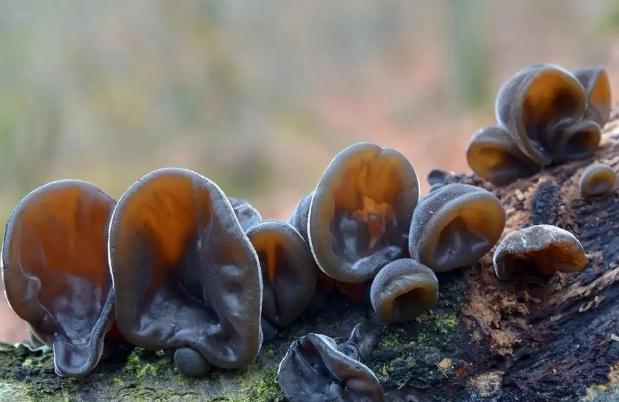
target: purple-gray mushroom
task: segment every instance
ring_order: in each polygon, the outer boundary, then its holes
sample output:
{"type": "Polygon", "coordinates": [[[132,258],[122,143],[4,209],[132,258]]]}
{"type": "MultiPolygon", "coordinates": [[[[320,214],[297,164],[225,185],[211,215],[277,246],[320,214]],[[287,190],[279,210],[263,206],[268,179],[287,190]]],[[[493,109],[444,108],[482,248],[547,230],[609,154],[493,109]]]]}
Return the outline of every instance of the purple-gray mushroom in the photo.
{"type": "Polygon", "coordinates": [[[258,210],[254,207],[245,199],[239,198],[230,197],[229,201],[234,211],[235,215],[239,221],[243,230],[247,232],[249,228],[261,222],[262,218],[258,210]]]}
{"type": "Polygon", "coordinates": [[[330,401],[363,402],[381,402],[385,399],[383,389],[374,373],[362,363],[339,350],[334,340],[328,336],[311,333],[298,339],[293,342],[279,366],[278,374],[280,387],[287,400],[291,402],[315,402],[330,401]]]}

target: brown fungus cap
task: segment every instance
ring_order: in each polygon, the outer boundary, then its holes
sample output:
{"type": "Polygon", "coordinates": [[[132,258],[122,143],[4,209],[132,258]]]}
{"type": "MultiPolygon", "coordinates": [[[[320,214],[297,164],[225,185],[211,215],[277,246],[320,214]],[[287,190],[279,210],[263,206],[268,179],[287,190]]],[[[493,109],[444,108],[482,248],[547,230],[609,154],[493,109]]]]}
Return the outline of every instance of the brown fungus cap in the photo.
{"type": "Polygon", "coordinates": [[[247,234],[258,255],[262,272],[263,288],[263,303],[262,314],[269,324],[278,327],[287,326],[301,314],[313,296],[316,287],[317,275],[315,264],[308,246],[299,233],[290,225],[281,221],[267,220],[252,227],[247,234]]]}
{"type": "Polygon", "coordinates": [[[286,399],[291,402],[326,401],[361,402],[380,402],[384,400],[383,389],[373,372],[365,365],[339,350],[334,340],[328,336],[311,333],[294,341],[281,362],[279,366],[278,374],[280,387],[286,399]]]}
{"type": "Polygon", "coordinates": [[[433,271],[429,268],[412,259],[405,258],[391,262],[381,269],[374,279],[371,288],[371,303],[378,317],[382,322],[391,323],[410,321],[426,311],[438,301],[438,281],[433,271]]]}
{"type": "Polygon", "coordinates": [[[418,198],[418,182],[414,169],[406,158],[395,150],[368,143],[359,143],[344,149],[328,165],[312,197],[308,220],[308,237],[314,258],[322,271],[336,280],[350,283],[368,281],[387,263],[403,256],[406,251],[407,233],[412,213],[418,198]]]}
{"type": "Polygon", "coordinates": [[[499,243],[493,257],[494,269],[498,279],[507,280],[515,270],[534,270],[540,273],[548,275],[558,271],[563,272],[578,272],[586,266],[587,260],[582,246],[573,234],[563,229],[550,225],[536,225],[512,232],[499,243]]]}
{"type": "Polygon", "coordinates": [[[414,213],[410,227],[409,242],[409,250],[412,258],[427,266],[436,272],[448,271],[473,264],[489,251],[499,239],[505,224],[505,212],[500,202],[493,194],[479,187],[459,183],[445,185],[421,200],[414,213]]]}
{"type": "Polygon", "coordinates": [[[5,234],[2,252],[2,269],[6,295],[11,306],[20,317],[28,322],[32,331],[40,340],[53,347],[55,371],[63,376],[83,376],[95,367],[102,355],[104,336],[112,324],[114,291],[107,261],[107,229],[115,203],[113,199],[95,186],[85,182],[70,180],[63,180],[49,183],[33,191],[21,200],[9,218],[5,234]]]}
{"type": "Polygon", "coordinates": [[[559,148],[567,152],[560,157],[564,159],[575,159],[589,156],[598,145],[600,140],[600,132],[589,127],[585,130],[568,129],[569,125],[578,123],[583,116],[587,105],[585,90],[581,83],[569,72],[560,67],[549,64],[534,64],[526,67],[519,71],[501,87],[496,100],[496,113],[498,121],[511,135],[521,150],[539,165],[546,165],[552,162],[554,143],[558,141],[568,142],[559,148]],[[557,130],[564,134],[555,135],[557,130]],[[567,140],[561,137],[568,136],[567,140]]]}
{"type": "Polygon", "coordinates": [[[487,180],[496,185],[506,185],[520,178],[531,176],[542,169],[542,165],[535,162],[520,150],[514,140],[506,130],[499,126],[495,125],[485,127],[476,132],[468,146],[466,155],[468,164],[477,175],[487,180]]]}
{"type": "MultiPolygon", "coordinates": [[[[262,298],[262,282],[257,255],[235,216],[231,205],[216,184],[193,171],[175,168],[167,168],[152,172],[140,179],[123,194],[113,215],[110,230],[109,258],[116,290],[116,320],[121,333],[132,343],[143,348],[181,350],[175,360],[188,356],[194,361],[198,354],[186,353],[183,348],[191,348],[211,364],[224,368],[236,368],[246,366],[256,357],[263,339],[260,324],[262,298]]],[[[178,367],[209,367],[193,362],[177,363],[178,367]]]]}
{"type": "Polygon", "coordinates": [[[229,201],[240,224],[243,230],[247,232],[249,228],[261,222],[262,218],[258,210],[250,204],[247,200],[240,198],[236,198],[230,197],[229,201]]]}
{"type": "Polygon", "coordinates": [[[587,167],[581,174],[579,184],[580,190],[583,196],[594,196],[606,194],[612,191],[616,185],[617,179],[615,171],[609,166],[605,164],[596,162],[587,167]]]}
{"type": "Polygon", "coordinates": [[[608,122],[611,108],[611,93],[609,80],[606,71],[601,68],[587,68],[574,71],[574,74],[581,83],[585,89],[587,97],[587,108],[585,113],[585,117],[596,122],[601,128],[608,122]]]}

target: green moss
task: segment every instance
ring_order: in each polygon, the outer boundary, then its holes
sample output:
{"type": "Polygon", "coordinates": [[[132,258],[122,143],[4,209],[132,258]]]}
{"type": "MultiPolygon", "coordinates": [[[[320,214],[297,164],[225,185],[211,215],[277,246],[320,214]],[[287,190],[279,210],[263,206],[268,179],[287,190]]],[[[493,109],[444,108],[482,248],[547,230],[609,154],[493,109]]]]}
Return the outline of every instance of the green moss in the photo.
{"type": "Polygon", "coordinates": [[[149,351],[139,348],[135,348],[128,356],[125,364],[123,370],[127,373],[135,377],[135,379],[140,380],[148,376],[154,377],[169,372],[171,375],[174,371],[174,365],[172,359],[166,354],[160,351],[156,352],[149,351]]]}
{"type": "Polygon", "coordinates": [[[441,293],[438,303],[433,310],[419,317],[415,321],[398,325],[392,325],[386,328],[368,364],[376,373],[386,389],[402,388],[406,386],[412,386],[418,389],[428,389],[441,384],[455,382],[455,368],[458,363],[456,345],[459,334],[458,325],[458,315],[462,302],[463,286],[457,276],[453,279],[447,278],[441,282],[441,293]]]}
{"type": "Polygon", "coordinates": [[[267,401],[283,401],[284,399],[279,387],[277,373],[275,368],[270,369],[258,370],[256,375],[252,376],[250,383],[244,385],[242,391],[247,396],[241,400],[244,402],[267,401]]]}

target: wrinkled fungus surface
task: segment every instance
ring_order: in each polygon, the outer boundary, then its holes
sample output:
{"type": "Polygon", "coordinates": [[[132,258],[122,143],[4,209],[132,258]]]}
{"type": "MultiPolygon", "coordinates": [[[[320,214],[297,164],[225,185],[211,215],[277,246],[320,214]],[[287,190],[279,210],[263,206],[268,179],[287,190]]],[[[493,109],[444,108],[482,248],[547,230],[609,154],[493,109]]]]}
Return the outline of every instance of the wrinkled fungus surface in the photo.
{"type": "Polygon", "coordinates": [[[414,259],[438,273],[473,264],[489,251],[499,239],[505,224],[505,212],[499,200],[491,193],[481,188],[464,184],[447,184],[433,192],[421,201],[415,210],[410,227],[409,242],[409,252],[414,259]]]}
{"type": "Polygon", "coordinates": [[[496,185],[506,185],[520,178],[527,177],[532,175],[541,170],[542,166],[532,160],[525,154],[521,151],[515,141],[504,128],[495,125],[485,127],[476,132],[468,146],[466,155],[468,164],[476,174],[496,185]]]}
{"type": "Polygon", "coordinates": [[[536,225],[515,231],[506,236],[498,245],[493,258],[494,268],[497,277],[502,280],[508,280],[514,271],[528,271],[533,270],[543,274],[549,275],[555,272],[578,272],[586,266],[587,260],[582,245],[574,235],[563,229],[550,225],[536,225]]]}
{"type": "Polygon", "coordinates": [[[581,174],[579,184],[580,190],[583,196],[594,196],[606,194],[612,191],[616,184],[617,179],[616,174],[612,168],[605,164],[596,162],[587,167],[581,174]]]}
{"type": "Polygon", "coordinates": [[[280,388],[289,402],[325,401],[368,402],[380,402],[384,400],[383,389],[375,375],[368,367],[339,350],[334,340],[324,335],[312,333],[295,340],[290,347],[280,364],[278,372],[280,388]]]}
{"type": "Polygon", "coordinates": [[[198,352],[207,362],[222,368],[236,368],[246,366],[257,356],[262,340],[260,321],[262,300],[262,283],[257,255],[234,214],[233,209],[223,193],[213,182],[194,172],[183,169],[167,168],[150,173],[131,186],[119,201],[111,222],[109,258],[116,290],[116,321],[121,332],[132,344],[149,349],[169,349],[190,348],[198,352]]]}
{"type": "Polygon", "coordinates": [[[47,184],[28,194],[15,208],[8,221],[2,253],[3,278],[7,297],[15,312],[28,323],[31,331],[38,339],[53,347],[55,371],[60,375],[73,376],[84,376],[96,366],[103,351],[103,338],[112,325],[114,292],[107,259],[107,229],[115,203],[113,199],[93,185],[81,181],[63,180],[47,184]]]}
{"type": "Polygon", "coordinates": [[[406,158],[397,151],[368,143],[359,143],[344,149],[329,164],[320,180],[312,198],[308,218],[308,236],[313,255],[321,270],[329,276],[341,282],[362,282],[370,280],[382,266],[404,255],[406,250],[407,233],[412,213],[418,198],[418,182],[414,169],[406,158]]]}
{"type": "Polygon", "coordinates": [[[371,303],[380,320],[386,323],[392,323],[409,321],[420,315],[437,302],[438,298],[438,281],[433,271],[429,268],[412,259],[405,258],[394,261],[386,265],[374,278],[371,289],[371,303]]]}
{"type": "Polygon", "coordinates": [[[309,302],[315,291],[317,279],[317,269],[308,246],[297,230],[290,225],[280,221],[268,220],[254,226],[246,233],[258,255],[262,272],[263,286],[263,303],[262,316],[273,326],[282,327],[288,325],[300,315],[309,302]]]}

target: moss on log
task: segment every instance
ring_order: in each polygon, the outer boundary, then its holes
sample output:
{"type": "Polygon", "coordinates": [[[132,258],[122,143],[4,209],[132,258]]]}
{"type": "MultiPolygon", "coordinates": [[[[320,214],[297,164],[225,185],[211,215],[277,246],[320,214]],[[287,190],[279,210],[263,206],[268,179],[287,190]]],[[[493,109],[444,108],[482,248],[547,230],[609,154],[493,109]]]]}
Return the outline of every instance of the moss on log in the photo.
{"type": "MultiPolygon", "coordinates": [[[[504,204],[508,218],[506,231],[538,223],[551,223],[571,231],[581,240],[589,259],[587,269],[575,274],[558,274],[549,279],[520,277],[509,283],[500,283],[494,275],[489,254],[471,268],[439,275],[440,291],[439,303],[428,313],[411,323],[383,327],[376,350],[364,361],[377,375],[383,384],[389,401],[573,401],[619,401],[619,193],[585,200],[578,193],[579,172],[595,159],[619,169],[619,119],[615,116],[606,129],[601,147],[593,158],[550,168],[537,175],[498,189],[473,177],[446,173],[442,175],[444,181],[481,185],[494,192],[504,204]]],[[[316,315],[305,317],[264,345],[257,361],[245,370],[216,370],[203,379],[184,378],[175,371],[171,357],[164,353],[138,349],[104,359],[92,374],[83,379],[60,378],[54,375],[50,349],[31,351],[22,345],[1,345],[0,350],[0,401],[76,400],[283,401],[277,382],[277,366],[292,340],[309,332],[323,333],[344,341],[354,325],[369,318],[369,308],[338,299],[333,301],[316,315]]]]}

